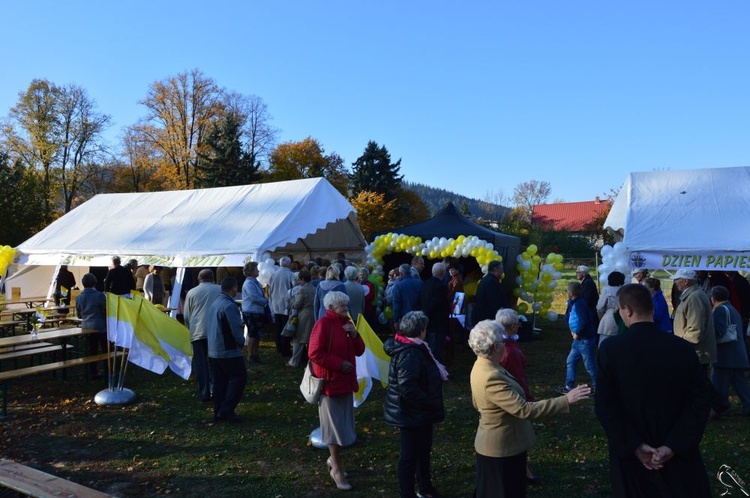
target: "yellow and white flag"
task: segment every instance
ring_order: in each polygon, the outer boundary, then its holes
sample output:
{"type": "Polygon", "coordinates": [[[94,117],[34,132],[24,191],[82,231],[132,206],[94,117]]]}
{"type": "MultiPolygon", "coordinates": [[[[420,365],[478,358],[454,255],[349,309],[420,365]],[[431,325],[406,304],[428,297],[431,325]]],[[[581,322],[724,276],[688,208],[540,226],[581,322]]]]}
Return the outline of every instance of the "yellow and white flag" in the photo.
{"type": "Polygon", "coordinates": [[[356,328],[365,343],[365,351],[363,355],[356,360],[356,368],[359,387],[358,392],[354,393],[354,399],[353,403],[355,408],[361,405],[367,397],[372,387],[372,379],[380,380],[381,384],[384,388],[388,386],[388,377],[390,362],[390,357],[385,353],[382,342],[369,325],[361,313],[357,318],[356,328]]]}
{"type": "Polygon", "coordinates": [[[129,349],[128,360],[136,365],[162,375],[168,366],[174,373],[187,380],[191,372],[192,349],[189,331],[185,326],[156,308],[152,303],[135,293],[131,299],[113,294],[107,292],[107,319],[108,339],[120,347],[129,349]]]}

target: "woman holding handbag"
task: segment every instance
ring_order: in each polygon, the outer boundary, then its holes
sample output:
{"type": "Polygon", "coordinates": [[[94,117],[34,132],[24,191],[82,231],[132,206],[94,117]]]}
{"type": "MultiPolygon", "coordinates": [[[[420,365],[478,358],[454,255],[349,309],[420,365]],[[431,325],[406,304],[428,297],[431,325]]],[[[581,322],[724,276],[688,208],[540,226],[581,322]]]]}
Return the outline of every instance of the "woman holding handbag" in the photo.
{"type": "Polygon", "coordinates": [[[717,360],[713,365],[712,382],[719,394],[721,406],[716,412],[718,416],[729,410],[730,406],[728,395],[730,385],[733,387],[741,402],[743,415],[750,415],[750,390],[744,372],[750,367],[742,331],[742,317],[730,302],[730,294],[727,288],[717,285],[710,290],[710,299],[713,306],[713,320],[717,346],[717,360]]]}
{"type": "Polygon", "coordinates": [[[308,355],[313,365],[313,372],[316,377],[323,378],[325,382],[319,404],[319,413],[321,428],[321,439],[329,448],[330,456],[327,460],[330,475],[339,490],[349,490],[353,488],[348,481],[340,459],[341,448],[353,444],[356,439],[353,406],[353,393],[358,391],[358,384],[356,374],[356,356],[361,356],[365,350],[365,343],[348,317],[348,297],[344,292],[331,291],[326,294],[323,302],[326,312],[315,324],[311,333],[308,355]]]}

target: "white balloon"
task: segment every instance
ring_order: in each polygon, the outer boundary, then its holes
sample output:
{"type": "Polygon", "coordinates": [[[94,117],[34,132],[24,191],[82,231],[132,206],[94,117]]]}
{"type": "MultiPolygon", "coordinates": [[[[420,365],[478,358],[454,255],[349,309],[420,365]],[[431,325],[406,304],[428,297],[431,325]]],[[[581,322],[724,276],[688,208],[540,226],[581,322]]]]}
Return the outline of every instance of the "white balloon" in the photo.
{"type": "Polygon", "coordinates": [[[553,311],[549,311],[547,314],[547,319],[550,321],[555,321],[559,318],[558,317],[557,313],[553,311]]]}
{"type": "Polygon", "coordinates": [[[523,284],[523,280],[522,277],[518,276],[517,276],[515,280],[516,282],[519,286],[523,284]]]}
{"type": "Polygon", "coordinates": [[[615,267],[617,271],[623,273],[623,274],[627,274],[629,269],[629,265],[627,261],[628,260],[620,260],[616,263],[615,267]]]}
{"type": "Polygon", "coordinates": [[[619,257],[620,256],[624,254],[625,254],[626,250],[624,243],[621,241],[614,244],[613,249],[614,254],[619,257]]]}
{"type": "Polygon", "coordinates": [[[607,284],[608,280],[608,274],[602,273],[600,273],[599,276],[599,282],[603,284],[607,284]]]}
{"type": "Polygon", "coordinates": [[[272,258],[266,258],[264,262],[265,264],[271,266],[275,266],[275,260],[272,258]]]}
{"type": "Polygon", "coordinates": [[[542,303],[536,302],[532,304],[532,309],[537,312],[541,309],[542,305],[540,304],[542,303]]]}
{"type": "Polygon", "coordinates": [[[608,257],[612,254],[613,250],[612,246],[608,245],[604,245],[601,250],[600,253],[604,259],[608,257]]]}

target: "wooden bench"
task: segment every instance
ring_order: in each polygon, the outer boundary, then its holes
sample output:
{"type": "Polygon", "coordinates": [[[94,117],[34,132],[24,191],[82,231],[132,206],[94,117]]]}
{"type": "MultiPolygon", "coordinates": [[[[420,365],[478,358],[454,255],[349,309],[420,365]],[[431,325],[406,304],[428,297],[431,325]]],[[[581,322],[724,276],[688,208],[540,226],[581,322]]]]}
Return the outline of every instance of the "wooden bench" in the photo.
{"type": "Polygon", "coordinates": [[[57,498],[61,497],[76,498],[102,498],[112,496],[107,494],[64,479],[9,460],[0,460],[0,486],[14,490],[23,495],[38,498],[57,498]]]}
{"type": "Polygon", "coordinates": [[[0,381],[2,384],[2,411],[0,417],[5,417],[7,414],[7,397],[9,381],[15,379],[31,375],[59,370],[82,365],[94,362],[105,360],[110,356],[113,358],[124,355],[122,351],[118,351],[114,354],[102,353],[95,355],[70,359],[28,367],[0,372],[0,381]]]}
{"type": "MultiPolygon", "coordinates": [[[[36,343],[19,347],[15,350],[0,350],[0,362],[7,360],[16,360],[25,357],[32,357],[36,355],[62,351],[63,345],[54,345],[50,343],[36,343]],[[31,346],[38,346],[36,347],[29,347],[31,346]]],[[[65,346],[66,349],[73,348],[73,345],[67,344],[65,346]]]]}

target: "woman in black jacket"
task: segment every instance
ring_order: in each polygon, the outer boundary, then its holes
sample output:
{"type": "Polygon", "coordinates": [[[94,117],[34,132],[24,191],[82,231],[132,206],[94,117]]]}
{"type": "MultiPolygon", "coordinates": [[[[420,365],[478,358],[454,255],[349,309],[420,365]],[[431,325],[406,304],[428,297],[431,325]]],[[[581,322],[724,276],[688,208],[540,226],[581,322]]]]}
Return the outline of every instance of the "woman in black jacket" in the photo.
{"type": "Polygon", "coordinates": [[[399,323],[400,331],[393,339],[388,339],[384,345],[385,352],[392,357],[390,367],[384,414],[386,423],[400,428],[401,450],[398,473],[401,496],[407,498],[421,497],[426,498],[433,498],[438,496],[431,482],[430,467],[430,456],[432,443],[433,425],[444,420],[442,384],[448,377],[446,369],[435,358],[424,340],[428,322],[427,316],[418,310],[406,314],[399,323]],[[415,494],[415,473],[420,493],[415,494]]]}

